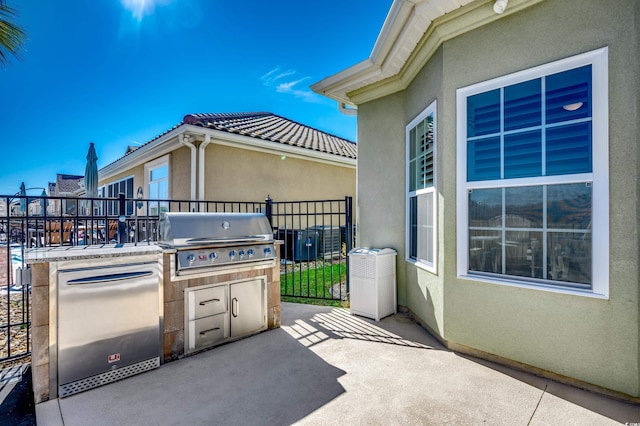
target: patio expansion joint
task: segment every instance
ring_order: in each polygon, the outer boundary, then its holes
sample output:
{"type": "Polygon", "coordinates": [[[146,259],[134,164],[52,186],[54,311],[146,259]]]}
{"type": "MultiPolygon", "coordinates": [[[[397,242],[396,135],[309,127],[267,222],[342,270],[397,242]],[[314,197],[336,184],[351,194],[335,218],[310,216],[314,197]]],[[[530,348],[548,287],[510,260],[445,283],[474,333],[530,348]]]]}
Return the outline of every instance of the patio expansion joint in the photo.
{"type": "Polygon", "coordinates": [[[545,394],[547,390],[548,385],[548,381],[546,384],[545,382],[545,387],[542,391],[539,399],[535,407],[527,424],[527,426],[529,426],[531,423],[536,413],[545,394]]]}

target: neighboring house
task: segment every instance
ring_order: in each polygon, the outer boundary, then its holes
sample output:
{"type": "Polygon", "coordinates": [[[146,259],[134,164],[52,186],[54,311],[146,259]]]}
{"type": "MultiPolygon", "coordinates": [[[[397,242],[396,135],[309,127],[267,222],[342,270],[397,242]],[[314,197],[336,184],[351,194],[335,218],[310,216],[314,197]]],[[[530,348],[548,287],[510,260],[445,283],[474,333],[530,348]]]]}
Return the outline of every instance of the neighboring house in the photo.
{"type": "Polygon", "coordinates": [[[640,2],[636,0],[509,0],[395,0],[369,59],[314,84],[311,89],[358,110],[358,245],[398,249],[398,303],[407,308],[451,349],[484,357],[620,397],[640,397],[639,241],[638,237],[640,108],[640,2]]]}
{"type": "MultiPolygon", "coordinates": [[[[80,175],[60,174],[56,174],[56,183],[50,182],[48,184],[48,195],[51,197],[78,197],[84,195],[84,176],[80,175]]],[[[53,198],[48,201],[47,211],[53,214],[59,214],[60,211],[63,214],[76,214],[76,209],[78,208],[76,200],[63,200],[53,198]]]]}
{"type": "MultiPolygon", "coordinates": [[[[100,192],[102,196],[116,197],[123,192],[127,198],[141,197],[149,199],[236,201],[263,201],[269,194],[275,201],[341,199],[347,196],[355,197],[356,161],[357,148],[355,143],[267,112],[252,113],[191,114],[184,117],[182,122],[136,149],[128,148],[124,156],[99,170],[100,192]]],[[[127,213],[132,214],[135,207],[130,203],[127,213]]]]}
{"type": "Polygon", "coordinates": [[[49,196],[68,197],[76,197],[82,195],[84,192],[84,176],[80,175],[61,174],[57,174],[55,185],[50,182],[49,185],[49,196]],[[53,188],[53,193],[51,192],[53,188]]]}

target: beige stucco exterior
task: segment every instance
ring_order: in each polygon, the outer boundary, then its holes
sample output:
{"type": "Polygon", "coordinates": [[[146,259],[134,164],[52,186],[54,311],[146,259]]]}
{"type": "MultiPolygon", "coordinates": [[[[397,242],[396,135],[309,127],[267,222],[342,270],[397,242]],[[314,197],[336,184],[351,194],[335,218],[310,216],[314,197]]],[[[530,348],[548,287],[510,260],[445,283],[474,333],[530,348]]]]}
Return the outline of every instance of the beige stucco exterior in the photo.
{"type": "MultiPolygon", "coordinates": [[[[398,251],[398,304],[405,306],[452,348],[482,355],[570,381],[636,398],[640,397],[640,352],[638,200],[640,195],[640,123],[640,2],[633,0],[606,2],[599,0],[543,0],[501,17],[491,15],[491,1],[476,1],[435,23],[405,66],[406,73],[422,58],[428,58],[407,86],[398,91],[398,79],[394,78],[362,88],[349,94],[358,107],[358,246],[393,247],[398,251]],[[609,298],[599,298],[461,279],[457,275],[456,216],[456,90],[469,85],[600,48],[608,48],[609,152],[609,241],[610,245],[609,298]],[[428,272],[406,261],[405,244],[406,191],[405,184],[405,126],[433,102],[437,100],[437,222],[438,228],[437,273],[428,272]],[[474,14],[492,17],[475,29],[465,30],[474,14]],[[438,25],[444,34],[460,33],[440,43],[432,42],[440,34],[438,25]]],[[[515,1],[516,6],[527,3],[515,1]]]]}
{"type": "Polygon", "coordinates": [[[273,200],[284,201],[334,199],[342,199],[347,195],[355,197],[355,169],[304,160],[275,153],[256,152],[214,143],[206,148],[205,185],[206,199],[241,201],[263,201],[269,194],[273,200]]]}
{"type": "Polygon", "coordinates": [[[170,178],[169,190],[171,199],[186,200],[190,199],[190,184],[191,174],[190,153],[190,149],[186,147],[180,147],[169,154],[169,166],[170,170],[169,174],[170,178]]]}
{"type": "MultiPolygon", "coordinates": [[[[170,198],[174,199],[189,200],[189,169],[190,165],[189,160],[189,150],[185,147],[180,147],[169,155],[169,166],[172,173],[171,174],[174,178],[169,186],[170,198]]],[[[133,177],[133,184],[134,192],[139,186],[144,188],[145,182],[145,177],[144,162],[122,171],[117,172],[105,179],[101,177],[99,181],[99,186],[105,186],[109,184],[133,177]]]]}
{"type": "Polygon", "coordinates": [[[355,199],[356,189],[356,173],[355,160],[332,160],[328,154],[318,155],[313,151],[301,148],[280,151],[275,143],[269,148],[256,144],[259,148],[254,149],[250,137],[239,143],[224,138],[223,131],[208,137],[209,142],[204,149],[200,149],[205,140],[205,131],[186,124],[156,142],[154,147],[146,152],[130,154],[117,162],[100,171],[100,187],[133,176],[134,180],[134,197],[138,187],[143,187],[143,198],[147,198],[148,192],[144,166],[165,158],[169,166],[169,198],[173,200],[236,201],[263,202],[269,195],[274,201],[343,200],[347,196],[355,199]],[[180,134],[188,134],[193,148],[188,147],[178,141],[180,134]],[[205,177],[200,179],[201,172],[205,177]],[[193,198],[192,191],[196,194],[193,198]]]}
{"type": "Polygon", "coordinates": [[[108,179],[99,181],[99,186],[108,185],[108,184],[132,177],[134,178],[134,188],[144,183],[144,167],[142,164],[122,172],[118,173],[114,176],[108,179]]]}

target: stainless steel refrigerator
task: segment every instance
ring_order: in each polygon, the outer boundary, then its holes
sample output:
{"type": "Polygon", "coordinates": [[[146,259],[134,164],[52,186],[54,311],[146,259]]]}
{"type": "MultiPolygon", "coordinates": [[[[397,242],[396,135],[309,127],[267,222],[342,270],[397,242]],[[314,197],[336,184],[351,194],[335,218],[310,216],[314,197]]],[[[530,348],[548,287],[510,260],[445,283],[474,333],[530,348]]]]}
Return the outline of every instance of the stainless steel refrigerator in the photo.
{"type": "Polygon", "coordinates": [[[159,284],[159,268],[157,262],[111,265],[58,271],[58,397],[64,397],[130,376],[159,366],[162,346],[162,336],[160,327],[159,284]]]}

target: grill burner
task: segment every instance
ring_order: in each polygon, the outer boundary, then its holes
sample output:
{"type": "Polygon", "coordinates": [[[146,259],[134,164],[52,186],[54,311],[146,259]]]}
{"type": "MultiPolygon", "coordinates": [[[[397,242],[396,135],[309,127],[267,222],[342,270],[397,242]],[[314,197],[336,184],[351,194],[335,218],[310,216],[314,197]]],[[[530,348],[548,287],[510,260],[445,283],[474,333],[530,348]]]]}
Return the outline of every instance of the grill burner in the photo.
{"type": "Polygon", "coordinates": [[[191,273],[203,272],[208,268],[234,264],[242,264],[275,259],[276,255],[273,236],[271,227],[265,215],[254,213],[190,213],[168,212],[161,215],[159,226],[160,236],[159,244],[163,247],[176,250],[176,275],[191,273]]]}

